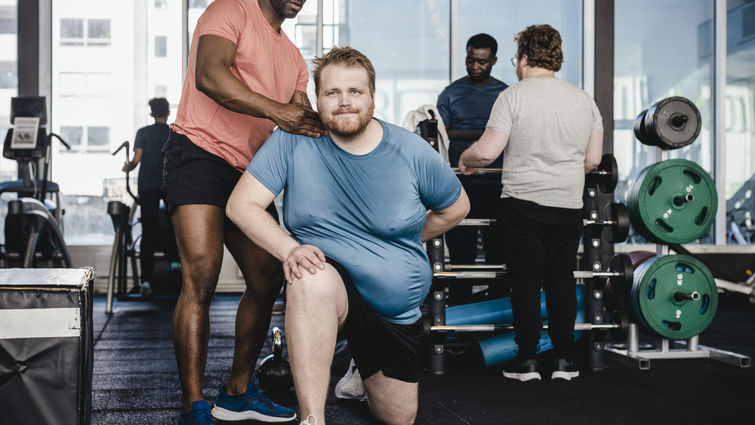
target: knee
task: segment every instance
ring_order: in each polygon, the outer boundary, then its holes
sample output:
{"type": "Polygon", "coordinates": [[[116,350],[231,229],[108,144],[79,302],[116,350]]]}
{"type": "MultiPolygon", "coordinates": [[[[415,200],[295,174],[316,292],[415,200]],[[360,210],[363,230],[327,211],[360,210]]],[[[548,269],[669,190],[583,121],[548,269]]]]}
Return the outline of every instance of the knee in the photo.
{"type": "Polygon", "coordinates": [[[415,423],[417,410],[417,405],[412,408],[400,408],[387,415],[383,412],[371,409],[372,412],[375,417],[382,422],[389,425],[412,425],[415,423]]]}
{"type": "Polygon", "coordinates": [[[220,261],[209,256],[189,258],[184,258],[182,263],[183,281],[183,285],[182,294],[186,294],[198,298],[199,301],[209,303],[213,296],[219,275],[220,267],[220,261]]]}
{"type": "Polygon", "coordinates": [[[343,286],[341,282],[340,277],[334,268],[326,263],[324,270],[317,270],[315,274],[311,274],[304,270],[301,278],[294,279],[292,283],[288,285],[286,289],[287,303],[294,303],[303,301],[310,302],[317,302],[330,301],[334,300],[339,288],[343,286]]]}

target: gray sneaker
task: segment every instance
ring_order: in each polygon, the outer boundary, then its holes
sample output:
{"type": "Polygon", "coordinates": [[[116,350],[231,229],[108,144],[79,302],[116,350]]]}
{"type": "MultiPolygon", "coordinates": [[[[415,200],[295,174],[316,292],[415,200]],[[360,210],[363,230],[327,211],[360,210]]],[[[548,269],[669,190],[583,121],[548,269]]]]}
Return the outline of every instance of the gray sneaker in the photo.
{"type": "Polygon", "coordinates": [[[153,294],[150,283],[146,281],[141,283],[140,288],[140,295],[145,298],[149,298],[153,296],[153,294]]]}
{"type": "Polygon", "coordinates": [[[347,372],[338,382],[335,387],[335,396],[339,399],[353,399],[363,401],[367,399],[364,389],[361,377],[353,359],[350,362],[347,372]]]}

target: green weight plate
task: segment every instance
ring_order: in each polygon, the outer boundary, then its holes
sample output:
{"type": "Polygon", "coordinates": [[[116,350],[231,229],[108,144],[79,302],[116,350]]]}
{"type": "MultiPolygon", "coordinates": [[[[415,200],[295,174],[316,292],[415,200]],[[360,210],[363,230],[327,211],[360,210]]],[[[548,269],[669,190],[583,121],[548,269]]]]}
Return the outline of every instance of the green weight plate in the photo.
{"type": "Polygon", "coordinates": [[[717,307],[717,288],[712,274],[704,264],[695,258],[684,255],[670,255],[651,259],[640,265],[635,272],[635,279],[631,292],[631,299],[634,312],[637,320],[649,330],[664,338],[679,340],[686,339],[699,334],[710,324],[715,315],[717,307]]]}
{"type": "Polygon", "coordinates": [[[707,232],[714,221],[718,203],[716,188],[710,175],[694,162],[682,159],[673,159],[651,165],[641,172],[627,193],[627,204],[631,222],[637,232],[652,242],[676,244],[688,243],[699,238],[707,232]]]}

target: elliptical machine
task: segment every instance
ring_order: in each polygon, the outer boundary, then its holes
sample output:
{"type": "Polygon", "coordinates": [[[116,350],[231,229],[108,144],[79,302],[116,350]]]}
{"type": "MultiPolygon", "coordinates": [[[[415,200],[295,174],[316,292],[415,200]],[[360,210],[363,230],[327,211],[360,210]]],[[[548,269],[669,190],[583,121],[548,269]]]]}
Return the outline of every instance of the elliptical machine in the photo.
{"type": "Polygon", "coordinates": [[[51,141],[54,136],[70,151],[70,147],[59,135],[52,133],[46,134],[45,127],[47,115],[45,97],[37,96],[19,96],[11,99],[11,123],[15,125],[7,133],[4,144],[3,157],[18,161],[19,180],[0,183],[0,196],[4,193],[17,193],[18,199],[9,202],[5,225],[5,244],[0,251],[0,261],[3,267],[34,267],[67,268],[74,267],[64,240],[60,219],[63,213],[60,201],[59,185],[48,180],[48,175],[51,158],[51,141]],[[39,159],[44,159],[42,173],[38,171],[39,159]],[[47,199],[48,194],[55,196],[55,202],[47,199]]]}
{"type": "MultiPolygon", "coordinates": [[[[107,212],[113,223],[115,234],[109,265],[108,285],[106,307],[105,314],[112,314],[112,308],[114,296],[120,301],[130,299],[143,299],[139,293],[139,283],[137,263],[136,241],[131,233],[135,223],[135,213],[139,204],[138,197],[131,191],[129,172],[126,171],[126,190],[133,200],[131,207],[120,201],[108,201],[107,212]],[[129,260],[131,264],[133,284],[131,292],[127,289],[128,264],[129,260]]],[[[111,155],[115,156],[125,148],[126,159],[130,159],[130,145],[128,141],[124,141],[111,155]]]]}
{"type": "MultiPolygon", "coordinates": [[[[130,184],[129,172],[126,171],[126,191],[133,201],[130,207],[121,201],[108,201],[107,211],[113,223],[115,234],[110,259],[106,308],[106,314],[111,314],[114,299],[122,301],[151,299],[151,296],[144,296],[140,294],[141,282],[139,277],[140,271],[137,260],[143,254],[137,248],[137,244],[143,235],[134,236],[133,231],[135,226],[141,222],[137,215],[137,210],[142,207],[139,197],[133,193],[130,184]],[[132,283],[130,289],[128,279],[128,267],[130,263],[132,274],[132,283]]],[[[163,242],[156,245],[155,255],[168,264],[168,275],[162,275],[160,286],[164,295],[171,282],[176,282],[175,275],[179,276],[178,282],[180,285],[180,268],[172,268],[173,251],[177,252],[175,239],[170,232],[170,220],[164,206],[161,206],[158,218],[158,225],[157,229],[158,239],[163,242]]],[[[125,141],[111,154],[115,156],[125,149],[126,160],[131,158],[129,141],[125,141]]]]}

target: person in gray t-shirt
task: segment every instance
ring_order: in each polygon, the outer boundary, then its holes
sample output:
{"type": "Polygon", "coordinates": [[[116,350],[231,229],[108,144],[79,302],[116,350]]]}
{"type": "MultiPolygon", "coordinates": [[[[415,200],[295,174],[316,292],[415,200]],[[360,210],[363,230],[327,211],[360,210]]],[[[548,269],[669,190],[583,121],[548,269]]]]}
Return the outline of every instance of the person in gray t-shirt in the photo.
{"type": "Polygon", "coordinates": [[[573,274],[581,230],[582,197],[585,175],[599,164],[602,153],[603,128],[601,115],[592,97],[582,90],[555,76],[563,61],[560,33],[548,25],[529,26],[516,36],[517,46],[516,57],[511,59],[520,82],[501,93],[495,103],[485,131],[480,140],[463,153],[459,161],[459,169],[465,174],[474,173],[474,167],[486,167],[505,149],[502,178],[502,190],[499,219],[512,287],[512,306],[518,353],[516,360],[504,368],[503,376],[523,381],[540,378],[535,356],[540,335],[540,288],[545,289],[550,333],[555,353],[552,378],[570,379],[578,376],[578,370],[571,359],[571,353],[576,307],[575,284],[573,274]]]}

